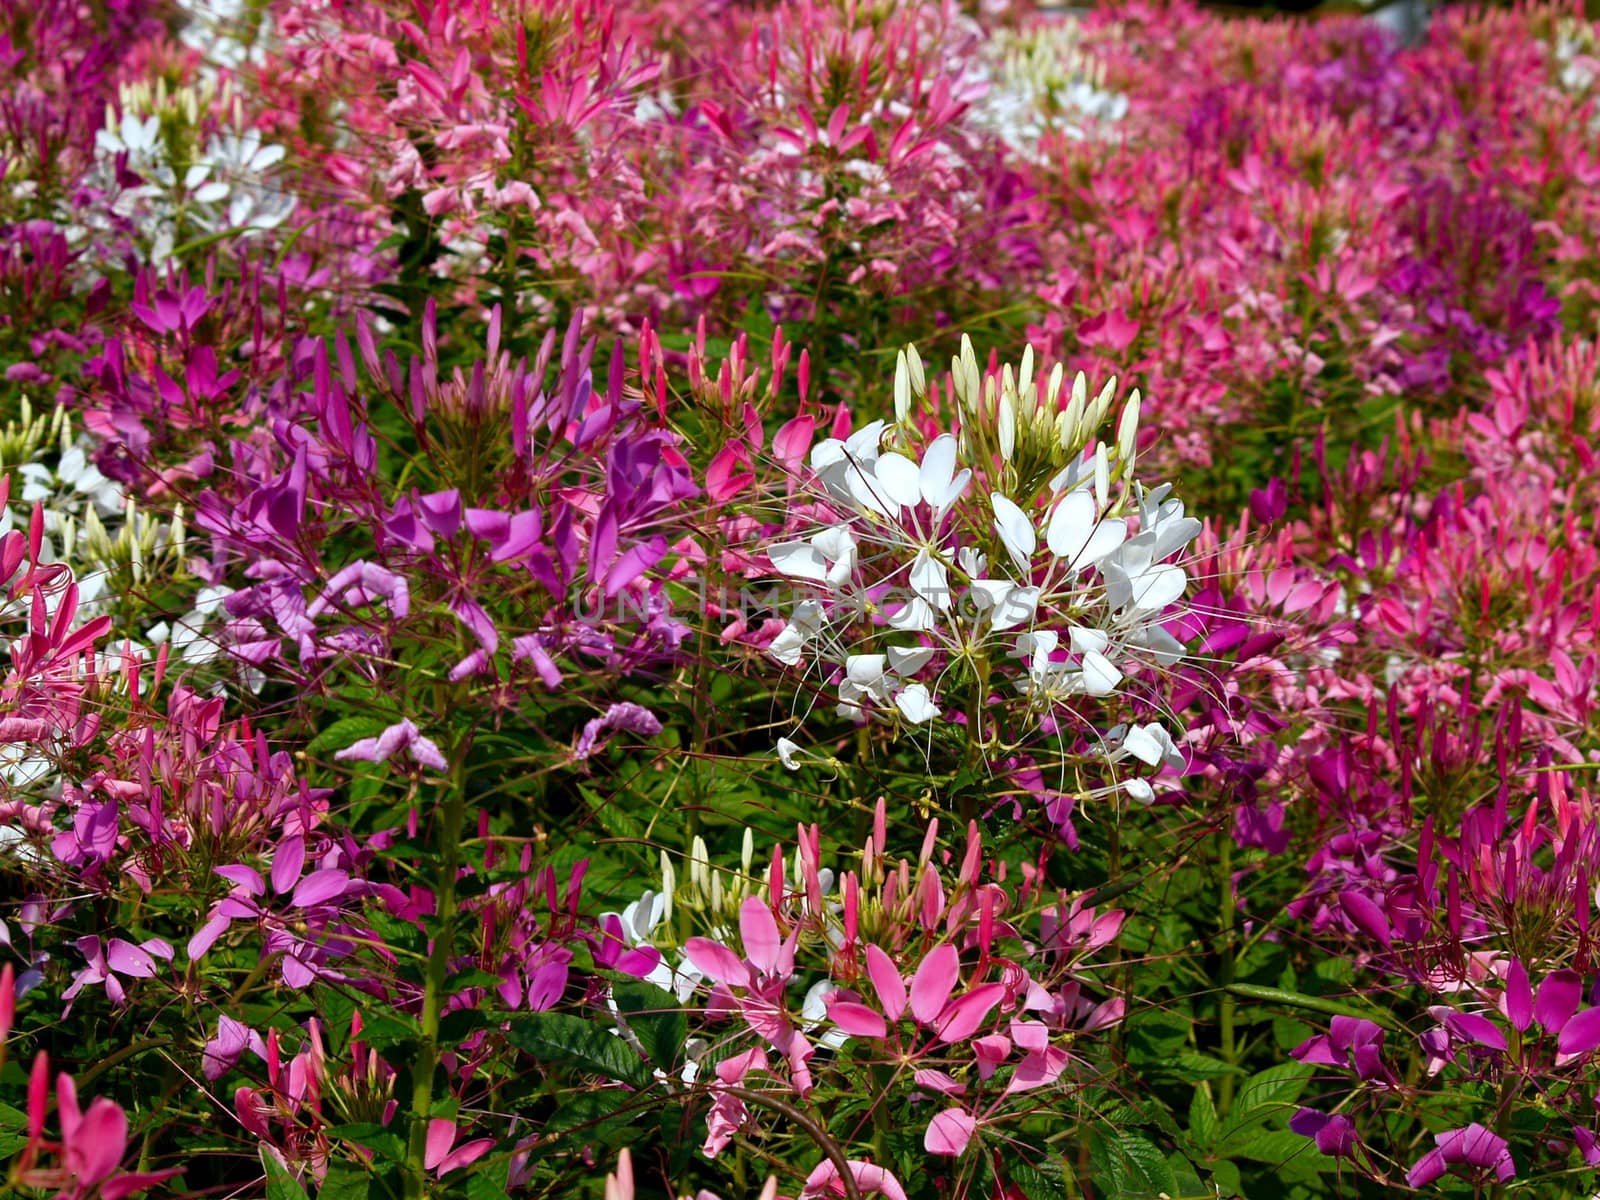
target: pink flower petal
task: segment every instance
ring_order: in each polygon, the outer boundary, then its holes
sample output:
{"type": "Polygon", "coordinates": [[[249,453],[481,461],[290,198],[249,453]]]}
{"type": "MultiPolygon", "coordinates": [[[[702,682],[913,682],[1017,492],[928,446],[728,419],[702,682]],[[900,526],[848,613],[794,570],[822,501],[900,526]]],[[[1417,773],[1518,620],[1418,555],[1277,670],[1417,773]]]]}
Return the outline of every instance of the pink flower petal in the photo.
{"type": "Polygon", "coordinates": [[[715,982],[730,986],[747,987],[751,984],[749,965],[731,950],[721,944],[706,938],[694,937],[685,942],[685,952],[690,962],[701,972],[715,982]]]}
{"type": "Polygon", "coordinates": [[[965,1152],[976,1130],[977,1120],[962,1108],[952,1108],[937,1114],[928,1125],[924,1140],[925,1149],[930,1154],[953,1157],[958,1157],[965,1152]]]}
{"type": "Polygon", "coordinates": [[[905,1012],[907,1001],[906,985],[898,970],[886,953],[873,943],[866,947],[866,964],[868,974],[889,1022],[898,1022],[905,1012]]]}
{"type": "Polygon", "coordinates": [[[766,903],[757,897],[747,897],[741,908],[740,921],[741,935],[746,955],[752,965],[763,974],[772,975],[778,972],[782,939],[775,919],[766,903]]]}
{"type": "Polygon", "coordinates": [[[912,1014],[919,1023],[931,1026],[938,1019],[958,981],[959,956],[954,946],[946,943],[937,947],[923,960],[913,978],[910,989],[910,1003],[912,1014]]]}
{"type": "Polygon", "coordinates": [[[828,1015],[835,1025],[852,1036],[875,1039],[884,1039],[887,1035],[887,1025],[882,1015],[862,1004],[848,1001],[841,1001],[828,1005],[828,1015]]]}

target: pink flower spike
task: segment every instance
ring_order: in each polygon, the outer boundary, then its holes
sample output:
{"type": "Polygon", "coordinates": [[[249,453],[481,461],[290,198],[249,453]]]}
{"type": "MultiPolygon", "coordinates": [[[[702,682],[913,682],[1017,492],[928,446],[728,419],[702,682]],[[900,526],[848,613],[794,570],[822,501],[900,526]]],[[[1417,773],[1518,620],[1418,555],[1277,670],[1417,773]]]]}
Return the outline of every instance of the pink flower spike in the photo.
{"type": "Polygon", "coordinates": [[[603,1200],[634,1200],[635,1193],[630,1151],[625,1147],[620,1151],[615,1173],[606,1175],[603,1200]]]}
{"type": "Polygon", "coordinates": [[[925,1133],[924,1144],[926,1151],[931,1154],[950,1157],[958,1157],[964,1153],[976,1131],[977,1121],[971,1114],[959,1107],[945,1110],[936,1115],[929,1124],[925,1133]]]}

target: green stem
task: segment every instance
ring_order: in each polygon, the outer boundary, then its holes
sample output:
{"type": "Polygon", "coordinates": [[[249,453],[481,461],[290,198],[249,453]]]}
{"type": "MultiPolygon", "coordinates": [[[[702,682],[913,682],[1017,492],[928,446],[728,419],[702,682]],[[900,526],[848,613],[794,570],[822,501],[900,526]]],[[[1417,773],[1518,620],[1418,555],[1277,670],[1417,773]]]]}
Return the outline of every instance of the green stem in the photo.
{"type": "Polygon", "coordinates": [[[471,739],[468,735],[455,749],[447,792],[440,813],[440,869],[436,889],[437,910],[433,942],[427,963],[419,1044],[414,1065],[409,1137],[403,1195],[408,1200],[420,1200],[428,1194],[425,1163],[427,1133],[433,1101],[433,1084],[439,1057],[439,1034],[450,961],[453,950],[457,904],[456,888],[466,807],[465,766],[471,739]]]}
{"type": "MultiPolygon", "coordinates": [[[[1220,845],[1218,864],[1220,889],[1221,961],[1219,982],[1221,987],[1219,1022],[1222,1060],[1231,1066],[1237,1066],[1238,1050],[1236,1039],[1236,997],[1231,988],[1235,981],[1237,963],[1233,937],[1236,903],[1232,873],[1232,838],[1229,830],[1225,827],[1219,833],[1220,845]]],[[[1234,1095],[1235,1079],[1231,1073],[1219,1079],[1219,1116],[1226,1116],[1230,1110],[1234,1095]]]]}

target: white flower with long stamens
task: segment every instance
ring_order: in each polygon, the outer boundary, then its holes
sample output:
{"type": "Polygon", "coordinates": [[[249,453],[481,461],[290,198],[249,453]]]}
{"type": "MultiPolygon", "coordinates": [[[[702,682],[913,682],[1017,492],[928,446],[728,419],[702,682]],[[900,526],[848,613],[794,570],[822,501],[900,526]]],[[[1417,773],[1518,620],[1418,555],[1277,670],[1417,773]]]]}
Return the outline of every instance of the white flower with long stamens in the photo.
{"type": "MultiPolygon", "coordinates": [[[[1032,736],[1084,735],[1144,694],[1143,679],[1180,661],[1185,649],[1167,628],[1189,582],[1180,557],[1201,528],[1166,486],[1145,490],[1132,476],[1142,402],[1136,392],[1127,401],[1111,441],[1095,440],[1117,397],[1114,379],[1092,397],[1081,373],[1070,384],[1060,363],[1036,371],[1031,349],[1018,367],[982,372],[970,340],[963,338],[947,390],[957,407],[957,429],[922,442],[911,411],[927,412],[920,358],[910,347],[897,354],[893,390],[896,422],[874,421],[847,439],[826,439],[809,459],[838,523],[808,537],[777,543],[768,554],[779,573],[817,588],[818,594],[799,603],[769,653],[790,666],[809,653],[829,669],[840,717],[916,730],[941,725],[948,709],[965,714],[965,737],[981,739],[985,753],[1019,751],[1032,736]]],[[[1122,723],[1116,738],[1089,737],[1082,752],[1106,766],[1147,762],[1159,728],[1122,723]]],[[[798,767],[801,751],[785,738],[778,751],[785,766],[798,767]]],[[[1136,779],[1127,793],[1144,798],[1136,779]]]]}

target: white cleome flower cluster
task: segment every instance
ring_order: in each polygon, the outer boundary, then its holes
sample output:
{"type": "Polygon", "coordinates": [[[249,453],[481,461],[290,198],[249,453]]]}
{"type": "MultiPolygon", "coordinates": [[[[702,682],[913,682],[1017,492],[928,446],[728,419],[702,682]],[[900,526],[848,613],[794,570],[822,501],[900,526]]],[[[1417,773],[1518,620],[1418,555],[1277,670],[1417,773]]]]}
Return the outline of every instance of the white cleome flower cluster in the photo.
{"type": "MultiPolygon", "coordinates": [[[[967,724],[965,735],[987,751],[1012,749],[1033,731],[1088,734],[1101,762],[1155,768],[1182,763],[1172,738],[1158,723],[1122,723],[1101,734],[1085,721],[1083,701],[1108,703],[1132,678],[1179,662],[1185,649],[1168,629],[1188,586],[1183,554],[1202,528],[1166,484],[1148,488],[1133,477],[1140,405],[1137,391],[1128,399],[1113,441],[1096,440],[1116,394],[1114,379],[1092,400],[1081,372],[1068,390],[1059,364],[1041,387],[1028,351],[1019,368],[980,375],[970,341],[963,339],[962,354],[952,362],[951,389],[960,409],[957,429],[921,440],[911,410],[927,402],[922,367],[914,349],[901,353],[895,386],[896,422],[876,421],[847,438],[823,440],[811,451],[810,469],[835,520],[815,535],[770,546],[767,557],[797,589],[788,623],[769,646],[768,653],[785,666],[816,664],[835,692],[839,716],[921,728],[939,720],[953,704],[967,724]]],[[[785,765],[797,768],[805,754],[787,737],[778,746],[785,765]]],[[[1154,797],[1148,782],[1129,780],[1123,789],[1143,801],[1154,797]]]]}

